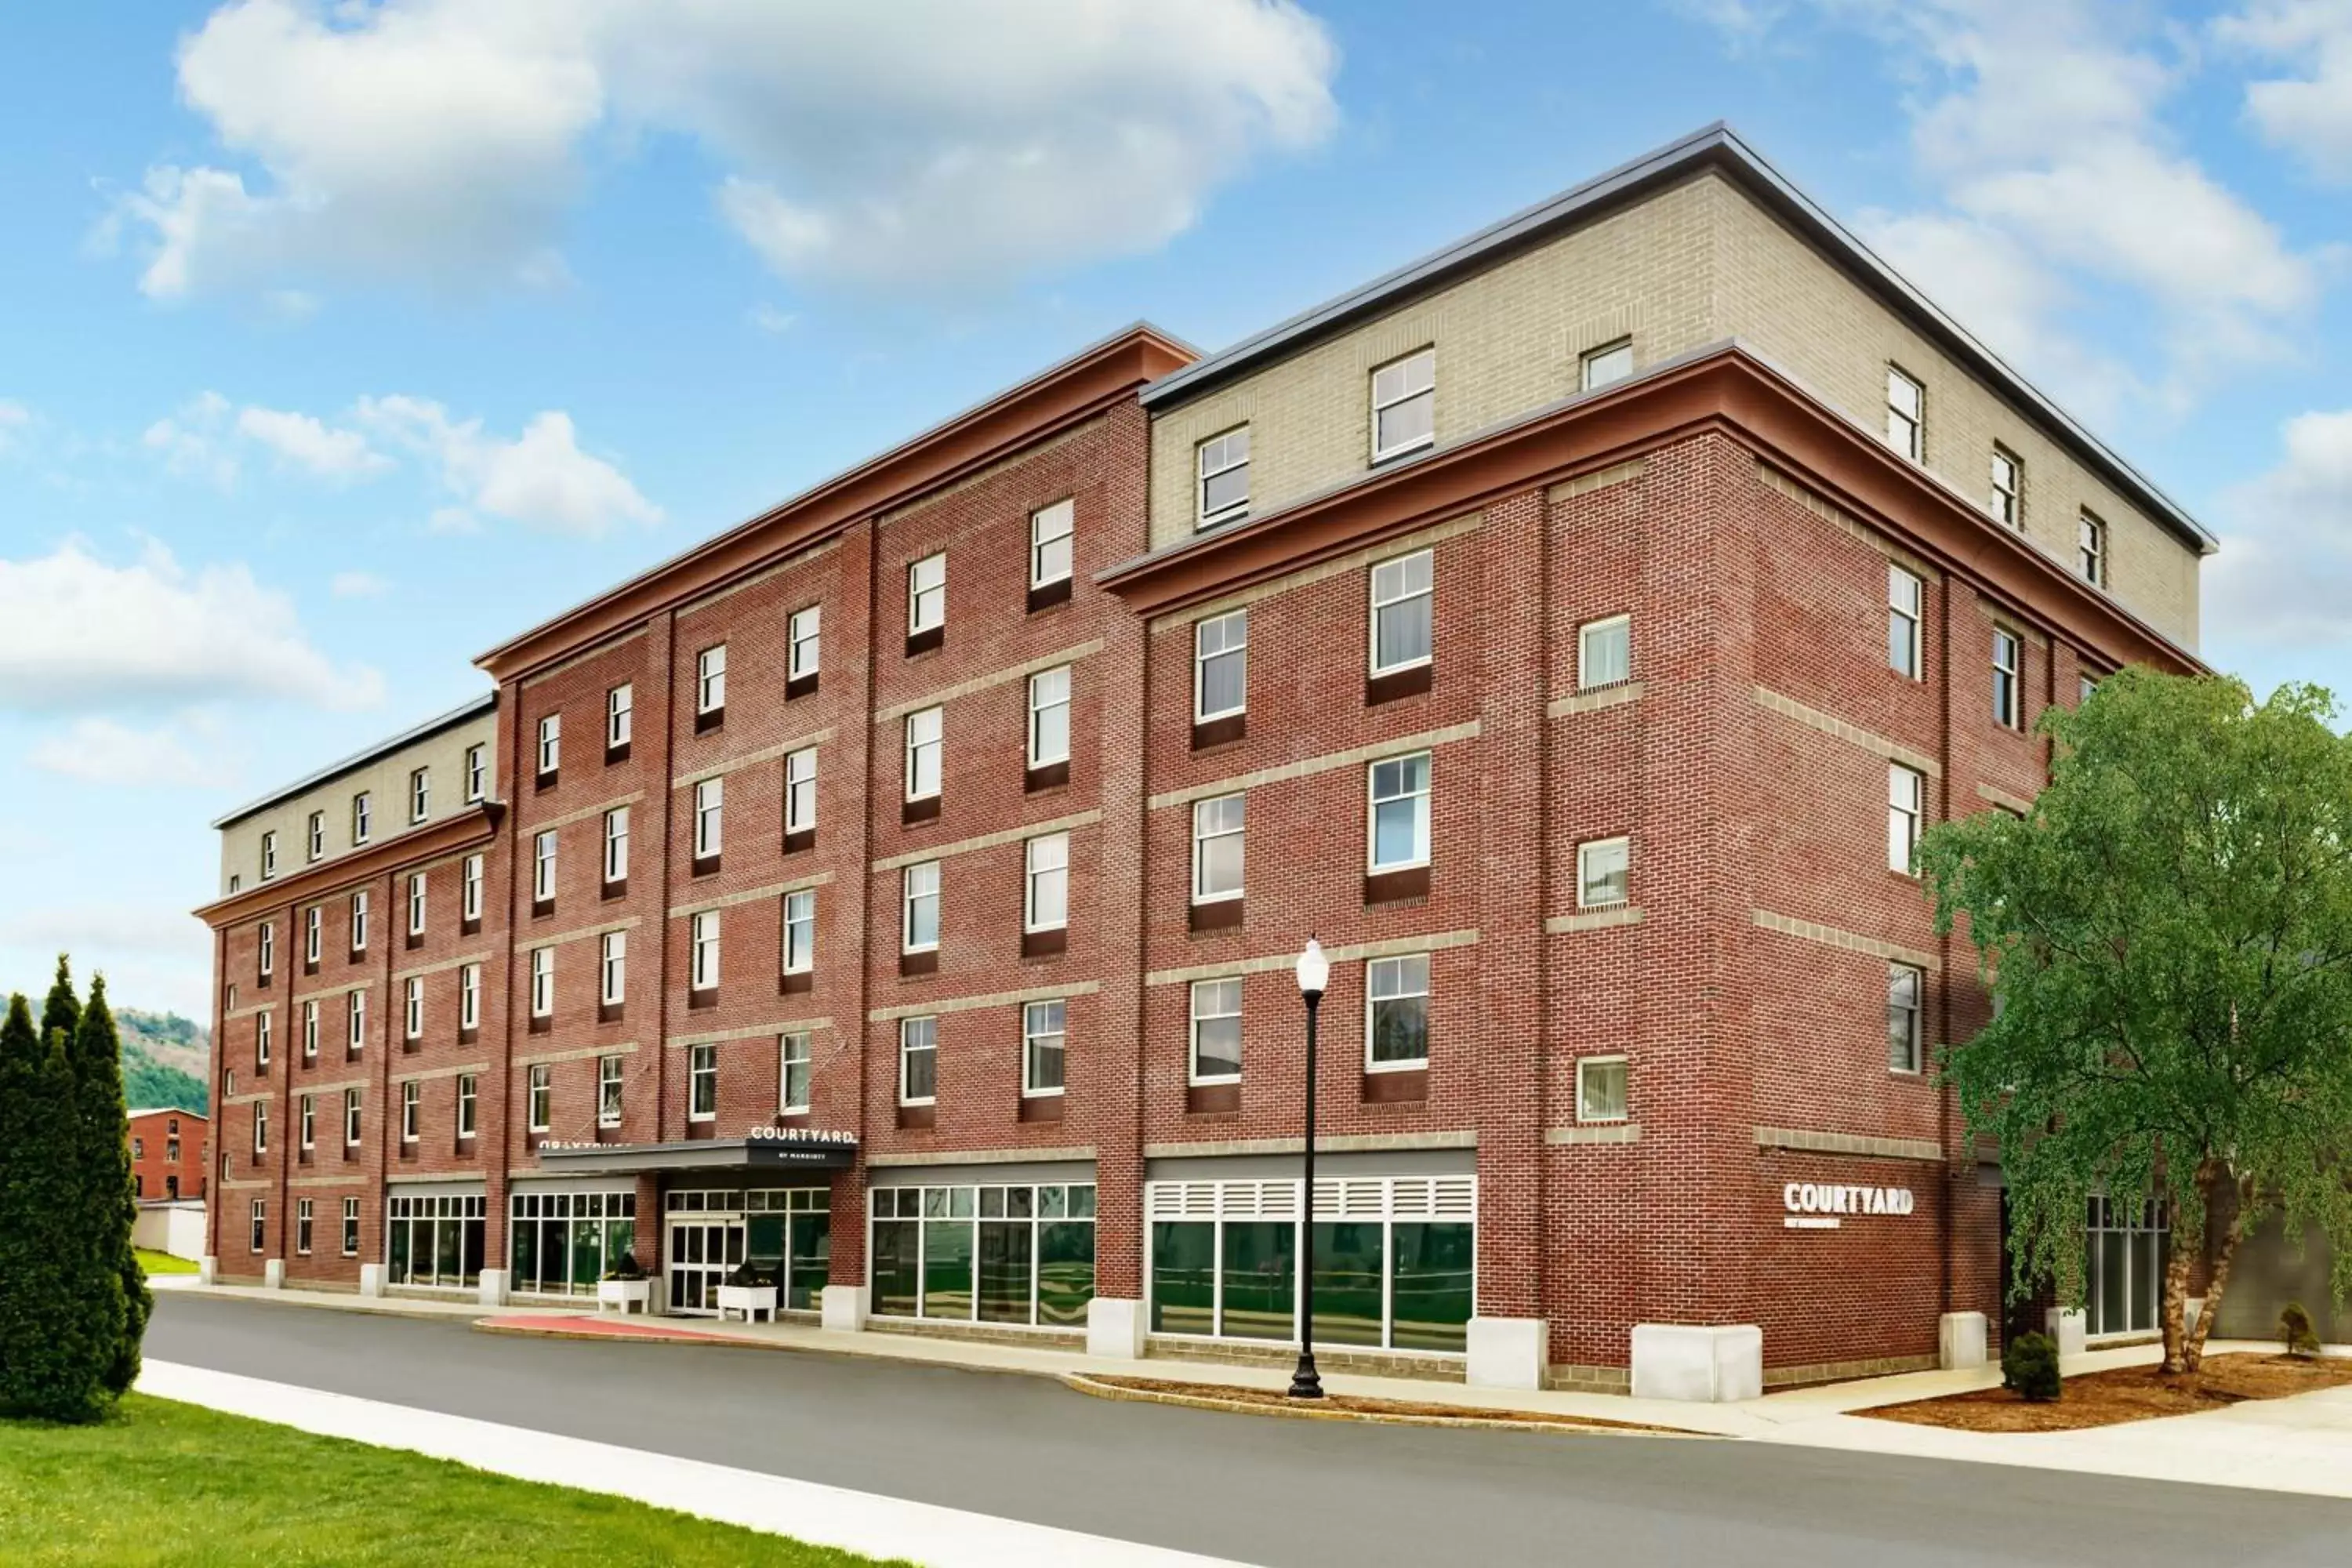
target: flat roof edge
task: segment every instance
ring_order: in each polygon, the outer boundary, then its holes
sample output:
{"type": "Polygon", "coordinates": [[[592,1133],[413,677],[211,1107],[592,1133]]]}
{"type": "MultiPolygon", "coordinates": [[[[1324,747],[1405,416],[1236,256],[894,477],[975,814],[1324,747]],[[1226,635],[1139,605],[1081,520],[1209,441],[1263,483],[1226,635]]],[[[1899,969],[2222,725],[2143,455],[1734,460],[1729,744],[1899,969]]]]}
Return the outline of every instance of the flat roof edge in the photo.
{"type": "Polygon", "coordinates": [[[446,730],[496,708],[499,695],[495,688],[454,708],[275,790],[212,821],[211,827],[221,830],[271,806],[345,774],[413,743],[446,730]]]}

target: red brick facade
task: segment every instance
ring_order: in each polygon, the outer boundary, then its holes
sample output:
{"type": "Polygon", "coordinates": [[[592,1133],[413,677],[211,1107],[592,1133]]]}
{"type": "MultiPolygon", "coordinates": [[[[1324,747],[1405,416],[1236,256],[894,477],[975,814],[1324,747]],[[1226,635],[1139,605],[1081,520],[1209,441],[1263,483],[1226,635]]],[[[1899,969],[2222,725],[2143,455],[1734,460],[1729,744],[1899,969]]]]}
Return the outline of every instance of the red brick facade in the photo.
{"type": "Polygon", "coordinates": [[[208,1122],[204,1114],[171,1107],[131,1111],[128,1121],[134,1195],[139,1201],[200,1200],[205,1196],[205,1173],[209,1163],[208,1122]]]}

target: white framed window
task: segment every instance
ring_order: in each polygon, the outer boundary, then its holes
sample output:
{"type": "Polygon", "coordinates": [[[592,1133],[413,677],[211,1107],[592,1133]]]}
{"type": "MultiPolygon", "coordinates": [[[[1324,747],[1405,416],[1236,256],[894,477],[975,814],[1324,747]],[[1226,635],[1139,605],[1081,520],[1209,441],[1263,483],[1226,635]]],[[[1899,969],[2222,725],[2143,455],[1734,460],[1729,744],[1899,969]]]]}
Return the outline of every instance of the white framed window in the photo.
{"type": "Polygon", "coordinates": [[[1024,931],[1064,929],[1067,924],[1069,838],[1067,833],[1055,833],[1028,839],[1025,846],[1024,931]]]}
{"type": "Polygon", "coordinates": [[[411,1041],[421,1039],[424,1032],[424,980],[418,976],[411,976],[404,983],[404,1037],[411,1041]]]}
{"type": "Polygon", "coordinates": [[[1199,621],[1195,626],[1194,681],[1194,721],[1204,721],[1246,710],[1247,661],[1247,610],[1244,609],[1199,621]]]}
{"type": "Polygon", "coordinates": [[[605,743],[608,750],[631,745],[633,731],[633,684],[623,683],[609,689],[607,695],[605,743]]]}
{"type": "Polygon", "coordinates": [[[1624,1056],[1598,1056],[1579,1058],[1577,1065],[1577,1121],[1585,1123],[1623,1122],[1629,1119],[1629,1063],[1624,1056]]]}
{"type": "Polygon", "coordinates": [[[407,885],[407,932],[413,936],[421,936],[425,932],[427,917],[427,881],[425,872],[416,872],[410,875],[407,885]]]}
{"type": "Polygon", "coordinates": [[[2105,580],[2105,544],[2106,531],[2104,521],[2085,510],[2078,516],[2078,573],[2085,581],[2094,584],[2103,584],[2105,580]]]}
{"type": "Polygon", "coordinates": [[[324,812],[320,810],[309,813],[306,828],[306,861],[316,862],[324,856],[324,812]]]}
{"type": "Polygon", "coordinates": [[[1243,1033],[1242,1007],[1243,980],[1238,976],[1194,982],[1191,987],[1190,1008],[1189,1082],[1197,1085],[1237,1082],[1241,1077],[1243,1033]]]}
{"type": "Polygon", "coordinates": [[[1028,766],[1034,768],[1069,760],[1071,681],[1071,668],[1064,666],[1036,672],[1028,680],[1028,766]]]}
{"type": "Polygon", "coordinates": [[[299,1146],[304,1152],[315,1148],[315,1096],[304,1093],[299,1100],[299,1146]]]}
{"type": "Polygon", "coordinates": [[[527,1128],[530,1132],[544,1133],[550,1130],[551,1122],[551,1064],[532,1064],[527,1071],[527,1128]]]}
{"type": "Polygon", "coordinates": [[[470,1139],[476,1135],[478,1096],[478,1075],[467,1072],[457,1077],[457,1136],[461,1139],[470,1139]]]}
{"type": "Polygon", "coordinates": [[[478,853],[465,857],[461,868],[461,918],[467,921],[478,921],[482,918],[485,878],[485,857],[478,853]]]}
{"type": "Polygon", "coordinates": [[[1990,510],[1996,521],[2013,530],[2022,530],[2022,463],[2017,457],[2003,447],[1995,446],[1990,460],[1990,510]]]}
{"type": "Polygon", "coordinates": [[[274,922],[264,922],[258,927],[257,941],[257,972],[260,978],[267,980],[273,976],[275,960],[274,922]]]}
{"type": "Polygon", "coordinates": [[[936,861],[909,865],[902,874],[902,952],[935,951],[939,946],[940,906],[940,865],[936,861]]]}
{"type": "Polygon", "coordinates": [[[1379,872],[1427,865],[1430,860],[1430,753],[1424,752],[1375,762],[1367,768],[1369,801],[1368,868],[1379,872]]]}
{"type": "Polygon", "coordinates": [[[307,1061],[315,1061],[319,1054],[320,1027],[320,1005],[316,999],[308,999],[302,1005],[302,1057],[307,1061]]]}
{"type": "Polygon", "coordinates": [[[345,1257],[356,1257],[359,1251],[360,1202],[358,1197],[346,1197],[341,1201],[341,1254],[345,1257]]]}
{"type": "Polygon", "coordinates": [[[717,1044],[706,1043],[689,1047],[689,1120],[695,1121],[715,1121],[717,1113],[719,1062],[717,1044]]]}
{"type": "Polygon", "coordinates": [[[1629,378],[1634,370],[1633,349],[1631,338],[1627,337],[1586,352],[1580,357],[1580,388],[1586,392],[1595,391],[1629,378]]]}
{"type": "Polygon", "coordinates": [[[816,893],[812,889],[789,891],[784,897],[782,910],[782,973],[793,974],[811,973],[814,965],[816,893]]]}
{"type": "Polygon", "coordinates": [[[1199,443],[1196,448],[1198,511],[1196,527],[1203,529],[1246,517],[1249,510],[1250,428],[1244,425],[1199,443]]]}
{"type": "Polygon", "coordinates": [[[1066,1013],[1064,1000],[1055,999],[1024,1004],[1023,1011],[1023,1092],[1025,1097],[1051,1097],[1064,1093],[1066,1013]]]}
{"type": "Polygon", "coordinates": [[[906,799],[915,800],[937,796],[940,792],[943,743],[943,707],[934,706],[908,714],[904,721],[905,778],[906,799]]]}
{"type": "Polygon", "coordinates": [[[537,772],[543,775],[556,773],[560,770],[562,714],[558,712],[543,716],[538,725],[537,772]]]}
{"type": "MultiPolygon", "coordinates": [[[[256,1198],[249,1202],[249,1237],[250,1252],[259,1254],[265,1250],[266,1237],[266,1199],[256,1198]]],[[[257,1137],[261,1121],[257,1119],[257,1137]]]]}
{"type": "Polygon", "coordinates": [[[266,831],[261,837],[260,852],[259,877],[266,881],[275,877],[277,867],[278,837],[276,831],[266,831]]]}
{"type": "Polygon", "coordinates": [[[779,1044],[779,1112],[784,1114],[803,1114],[810,1110],[813,1073],[813,1035],[806,1031],[791,1031],[781,1035],[779,1044]]]}
{"type": "Polygon", "coordinates": [[[792,614],[788,619],[788,679],[798,679],[819,673],[821,655],[821,605],[812,605],[792,614]]]}
{"type": "Polygon", "coordinates": [[[429,769],[421,767],[412,771],[409,779],[409,812],[411,824],[421,824],[428,819],[430,813],[430,781],[429,769]]]}
{"type": "Polygon", "coordinates": [[[254,1106],[253,1131],[252,1145],[254,1153],[257,1156],[266,1154],[268,1151],[268,1109],[267,1101],[257,1101],[254,1106]]]}
{"type": "Polygon", "coordinates": [[[713,990],[720,984],[721,936],[720,910],[704,910],[692,915],[690,922],[690,986],[696,990],[713,990]]]}
{"type": "Polygon", "coordinates": [[[305,911],[305,962],[311,965],[317,965],[321,958],[323,914],[320,906],[312,906],[305,911]]]}
{"type": "Polygon", "coordinates": [[[1032,513],[1030,533],[1030,585],[1035,588],[1071,578],[1073,568],[1074,500],[1063,500],[1032,513]]]}
{"type": "Polygon", "coordinates": [[[551,1016],[554,996],[554,971],[555,951],[551,946],[531,949],[529,963],[530,1004],[531,1015],[536,1017],[551,1016]]]}
{"type": "Polygon", "coordinates": [[[724,708],[726,700],[726,680],[727,649],[723,643],[700,650],[697,659],[697,714],[709,714],[724,708]]]}
{"type": "Polygon", "coordinates": [[[1887,569],[1889,618],[1888,623],[1888,659],[1890,669],[1914,680],[1923,678],[1924,582],[1903,567],[1890,563],[1887,569]]]}
{"type": "Polygon", "coordinates": [[[2022,728],[2021,639],[2014,633],[1997,626],[1991,633],[1992,708],[1995,722],[2011,729],[2022,728]]]}
{"type": "Polygon", "coordinates": [[[622,1125],[624,1109],[625,1059],[621,1055],[606,1055],[598,1059],[598,1123],[600,1127],[614,1128],[622,1125]]]}
{"type": "Polygon", "coordinates": [[[1434,349],[1427,347],[1374,370],[1371,378],[1371,440],[1374,463],[1430,445],[1433,441],[1434,349]]]}
{"type": "Polygon", "coordinates": [[[1428,1061],[1429,956],[1423,953],[1372,960],[1367,963],[1366,1070],[1373,1072],[1424,1068],[1428,1061]]]}
{"type": "Polygon", "coordinates": [[[937,1024],[935,1016],[908,1017],[900,1020],[898,1103],[905,1106],[934,1105],[936,1099],[937,1024]]]}
{"type": "Polygon", "coordinates": [[[1370,571],[1370,671],[1374,676],[1428,663],[1432,658],[1433,623],[1433,553],[1427,549],[1374,564],[1370,571]]]}
{"type": "Polygon", "coordinates": [[[272,1051],[272,1015],[266,1010],[256,1015],[256,1061],[257,1068],[267,1068],[270,1061],[272,1051]]]}
{"type": "Polygon", "coordinates": [[[719,856],[722,847],[724,777],[713,777],[698,782],[694,787],[693,830],[693,853],[698,859],[719,856]]]}
{"type": "Polygon", "coordinates": [[[402,1082],[401,1129],[401,1139],[404,1143],[413,1143],[418,1141],[420,1128],[421,1093],[421,1082],[412,1079],[402,1082]]]}
{"type": "Polygon", "coordinates": [[[363,990],[355,990],[350,994],[347,1014],[348,1028],[347,1044],[350,1053],[356,1054],[362,1049],[366,1031],[367,993],[363,990]]]}
{"type": "Polygon", "coordinates": [[[1887,850],[1889,869],[1908,875],[1912,869],[1913,857],[1920,837],[1925,804],[1925,781],[1923,773],[1899,763],[1889,763],[1888,775],[1887,850]]]}
{"type": "Polygon", "coordinates": [[[1886,435],[1889,445],[1914,462],[1924,461],[1924,390],[1917,381],[1892,364],[1887,368],[1886,389],[1886,435]]]}
{"type": "Polygon", "coordinates": [[[1921,1010],[1923,974],[1918,968],[1893,963],[1888,970],[1887,1011],[1888,1062],[1890,1070],[1901,1074],[1916,1074],[1921,1070],[1921,1010]]]}
{"type": "Polygon", "coordinates": [[[943,551],[911,563],[908,569],[907,629],[909,636],[944,626],[947,601],[947,556],[943,551]]]}
{"type": "Polygon", "coordinates": [[[363,1103],[362,1091],[355,1088],[344,1090],[344,1142],[347,1147],[357,1146],[362,1140],[362,1112],[363,1103]]]}
{"type": "Polygon", "coordinates": [[[600,1002],[606,1006],[621,1005],[625,995],[626,968],[626,931],[616,931],[604,933],[600,942],[599,988],[600,1002]]]}
{"type": "Polygon", "coordinates": [[[550,902],[554,899],[556,890],[558,833],[554,828],[540,831],[534,837],[533,857],[533,898],[536,902],[550,902]]]}
{"type": "Polygon", "coordinates": [[[1193,807],[1192,885],[1192,902],[1198,904],[1242,898],[1244,893],[1245,839],[1245,795],[1238,794],[1197,801],[1193,807]]]}
{"type": "Polygon", "coordinates": [[[477,743],[467,747],[464,755],[464,763],[466,799],[468,804],[479,803],[486,798],[488,765],[486,743],[477,743]]]}
{"type": "Polygon", "coordinates": [[[629,858],[629,807],[623,805],[607,810],[604,818],[603,879],[607,883],[625,881],[628,875],[629,858]]]}
{"type": "Polygon", "coordinates": [[[1630,616],[1619,616],[1583,625],[1579,631],[1579,689],[1591,689],[1623,683],[1631,679],[1630,616]]]}
{"type": "Polygon", "coordinates": [[[815,827],[817,819],[817,779],[818,748],[807,747],[789,753],[784,760],[784,829],[788,834],[810,831],[815,827]]]}
{"type": "Polygon", "coordinates": [[[364,889],[352,894],[350,909],[350,930],[351,946],[353,952],[364,951],[367,946],[369,935],[370,893],[364,889]]]}
{"type": "Polygon", "coordinates": [[[461,1029],[471,1030],[478,1028],[480,1021],[481,966],[478,962],[462,965],[459,970],[459,1022],[461,1029]]]}
{"type": "Polygon", "coordinates": [[[361,846],[369,842],[372,835],[372,793],[362,792],[353,796],[352,810],[352,844],[361,846]]]}
{"type": "Polygon", "coordinates": [[[1580,844],[1578,849],[1579,904],[1583,910],[1626,904],[1630,895],[1630,839],[1622,837],[1580,844]]]}
{"type": "Polygon", "coordinates": [[[307,1256],[312,1251],[314,1217],[314,1200],[305,1197],[297,1200],[297,1254],[307,1256]]]}

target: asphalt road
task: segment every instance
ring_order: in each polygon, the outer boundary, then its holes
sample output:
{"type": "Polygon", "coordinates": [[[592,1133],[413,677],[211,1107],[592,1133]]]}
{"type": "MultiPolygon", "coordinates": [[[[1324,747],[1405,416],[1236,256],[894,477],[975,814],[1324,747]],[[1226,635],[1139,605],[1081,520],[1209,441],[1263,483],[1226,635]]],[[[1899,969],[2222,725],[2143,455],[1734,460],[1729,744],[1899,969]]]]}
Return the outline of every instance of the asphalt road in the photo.
{"type": "Polygon", "coordinates": [[[160,1293],[145,1346],[152,1357],[1282,1568],[1570,1563],[1906,1568],[1969,1564],[2342,1564],[2352,1560],[2352,1502],[1722,1441],[1441,1431],[1278,1420],[1097,1401],[1040,1378],[758,1350],[528,1340],[472,1332],[463,1324],[160,1293]]]}

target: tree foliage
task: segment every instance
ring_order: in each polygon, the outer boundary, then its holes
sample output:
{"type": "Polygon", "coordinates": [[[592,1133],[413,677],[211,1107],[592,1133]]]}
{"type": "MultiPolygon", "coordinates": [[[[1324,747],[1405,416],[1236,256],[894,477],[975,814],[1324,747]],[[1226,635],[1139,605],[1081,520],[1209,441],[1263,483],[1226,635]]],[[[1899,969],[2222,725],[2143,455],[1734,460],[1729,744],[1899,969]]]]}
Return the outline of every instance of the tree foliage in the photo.
{"type": "Polygon", "coordinates": [[[80,1016],[74,1055],[85,1211],[98,1282],[97,1310],[106,1320],[112,1348],[104,1379],[110,1393],[119,1396],[135,1382],[140,1365],[140,1346],[153,1301],[131,1242],[136,1205],[133,1198],[120,1043],[101,975],[93,979],[89,1000],[80,1016]],[[117,1283],[119,1298],[105,1290],[102,1279],[110,1273],[117,1283]]]}
{"type": "Polygon", "coordinates": [[[2265,1215],[2281,1212],[2291,1233],[2316,1226],[2332,1242],[2338,1300],[2352,1282],[2352,1196],[2340,1159],[2352,1146],[2352,745],[2335,731],[2333,699],[2320,689],[2288,685],[2258,705],[2242,682],[2128,669],[2106,680],[2077,711],[2050,710],[2042,726],[2053,742],[2053,778],[2027,818],[1994,812],[1937,826],[1922,840],[1917,861],[1945,931],[1964,921],[1999,999],[1992,1022],[1942,1060],[1972,1135],[1997,1136],[2006,1167],[2019,1288],[2053,1279],[2069,1304],[2084,1299],[2084,1220],[2089,1198],[2165,1202],[2173,1226],[2162,1315],[2168,1369],[2196,1370],[2240,1240],[2265,1215]],[[2183,1322],[2190,1268],[2210,1237],[2214,1261],[2204,1311],[2192,1332],[2183,1322]]]}

